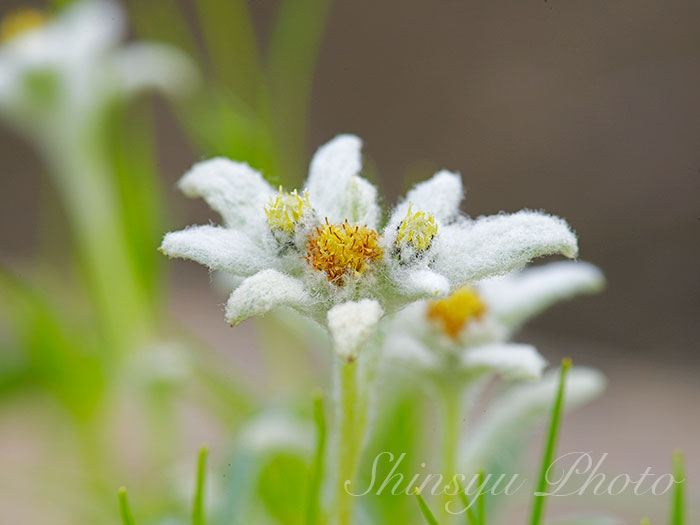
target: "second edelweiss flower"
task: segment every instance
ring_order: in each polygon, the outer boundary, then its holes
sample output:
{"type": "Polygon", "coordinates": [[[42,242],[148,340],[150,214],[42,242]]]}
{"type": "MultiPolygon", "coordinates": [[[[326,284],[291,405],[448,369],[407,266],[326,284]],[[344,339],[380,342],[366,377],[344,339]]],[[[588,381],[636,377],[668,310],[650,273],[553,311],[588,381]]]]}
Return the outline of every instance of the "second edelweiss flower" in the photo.
{"type": "Polygon", "coordinates": [[[519,268],[538,256],[558,253],[574,258],[577,254],[577,239],[562,219],[527,210],[510,215],[504,214],[472,220],[458,214],[463,192],[461,177],[445,170],[413,188],[391,214],[385,228],[379,229],[380,212],[376,188],[361,176],[361,142],[356,136],[340,135],[318,150],[312,160],[304,191],[275,191],[260,174],[245,164],[218,158],[196,164],[180,181],[179,186],[188,196],[201,197],[222,216],[224,226],[195,226],[165,235],[161,248],[168,256],[192,259],[213,269],[233,274],[241,284],[233,291],[226,305],[226,318],[232,325],[250,316],[263,314],[277,306],[289,306],[327,326],[329,311],[344,303],[374,301],[373,316],[361,315],[362,323],[375,324],[384,313],[394,311],[417,299],[444,296],[462,285],[519,268]]]}

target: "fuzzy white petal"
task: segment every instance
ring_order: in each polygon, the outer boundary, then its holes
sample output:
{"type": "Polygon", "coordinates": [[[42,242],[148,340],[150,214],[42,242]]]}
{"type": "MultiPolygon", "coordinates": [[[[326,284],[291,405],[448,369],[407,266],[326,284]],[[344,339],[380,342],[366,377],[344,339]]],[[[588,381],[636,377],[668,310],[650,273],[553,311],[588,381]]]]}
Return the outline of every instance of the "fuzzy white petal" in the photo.
{"type": "Polygon", "coordinates": [[[178,186],[188,197],[202,197],[209,205],[213,209],[221,215],[225,224],[240,229],[248,227],[261,228],[266,222],[264,207],[275,192],[259,173],[246,164],[232,161],[225,158],[215,158],[195,164],[180,180],[178,186]]]}
{"type": "Polygon", "coordinates": [[[605,285],[605,279],[600,269],[590,263],[561,261],[547,264],[539,267],[527,269],[522,272],[484,281],[479,284],[479,292],[493,314],[497,316],[502,323],[512,329],[516,328],[557,302],[569,299],[582,294],[590,294],[602,291],[605,285]]]}
{"type": "Polygon", "coordinates": [[[462,221],[442,228],[434,240],[436,244],[436,260],[432,268],[445,275],[453,281],[453,285],[458,286],[494,275],[503,274],[523,266],[530,261],[538,257],[555,254],[561,254],[571,258],[576,257],[578,252],[576,237],[565,221],[559,218],[532,211],[522,211],[513,214],[484,217],[472,222],[462,221]]]}
{"type": "Polygon", "coordinates": [[[436,352],[432,351],[421,342],[417,338],[407,334],[395,333],[390,331],[390,335],[387,339],[383,348],[383,366],[386,372],[391,373],[392,369],[403,366],[418,370],[429,371],[435,371],[439,369],[440,361],[436,352]]]}
{"type": "Polygon", "coordinates": [[[540,377],[546,365],[546,361],[534,347],[526,344],[502,343],[493,343],[466,350],[461,357],[461,366],[466,370],[472,373],[491,372],[496,372],[510,379],[521,379],[534,380],[540,377]]]}
{"type": "Polygon", "coordinates": [[[414,209],[431,213],[437,219],[441,221],[448,221],[457,215],[464,192],[460,175],[443,169],[427,180],[418,184],[407,193],[405,200],[413,204],[414,209]]]}
{"type": "Polygon", "coordinates": [[[381,212],[377,200],[377,188],[362,177],[356,176],[351,177],[345,202],[345,209],[342,213],[349,222],[356,224],[365,225],[376,230],[381,212]]]}
{"type": "Polygon", "coordinates": [[[443,276],[437,273],[427,269],[415,269],[395,264],[390,267],[391,276],[396,286],[396,290],[406,298],[414,300],[430,298],[435,299],[443,297],[449,293],[450,287],[449,281],[443,276]]]}
{"type": "Polygon", "coordinates": [[[351,135],[340,135],[318,149],[312,160],[306,186],[311,204],[322,220],[326,218],[332,223],[342,222],[346,219],[353,223],[364,224],[374,228],[379,217],[379,210],[376,200],[376,188],[359,176],[362,166],[361,151],[362,143],[358,137],[351,135]]]}
{"type": "MultiPolygon", "coordinates": [[[[501,395],[491,406],[486,414],[478,423],[474,430],[460,446],[460,472],[471,473],[480,468],[487,468],[503,451],[509,449],[515,435],[519,440],[548,416],[558,387],[559,370],[551,370],[545,374],[541,380],[533,383],[525,383],[512,387],[501,395]]],[[[605,380],[601,373],[596,370],[584,367],[573,367],[568,374],[565,388],[564,409],[568,411],[586,403],[601,394],[605,386],[605,380]]]]}
{"type": "Polygon", "coordinates": [[[147,89],[156,89],[166,94],[174,96],[185,94],[191,91],[195,86],[197,78],[197,72],[190,60],[180,51],[170,46],[156,43],[136,43],[125,47],[114,57],[114,67],[124,90],[129,93],[137,92],[147,89]]]}
{"type": "Polygon", "coordinates": [[[270,263],[264,251],[246,235],[239,231],[211,225],[189,227],[183,230],[167,233],[164,237],[160,249],[164,253],[170,257],[193,260],[214,270],[219,270],[245,276],[251,275],[270,263]]]}
{"type": "Polygon", "coordinates": [[[336,353],[343,359],[350,361],[357,358],[361,345],[375,332],[377,325],[383,314],[383,310],[376,300],[364,299],[356,302],[348,302],[337,305],[328,311],[327,318],[328,326],[336,353]]]}
{"type": "Polygon", "coordinates": [[[305,311],[312,305],[312,300],[301,281],[272,269],[268,269],[259,272],[243,281],[240,286],[233,291],[226,304],[225,320],[229,323],[234,325],[249,317],[262,315],[277,307],[286,306],[305,311]]]}

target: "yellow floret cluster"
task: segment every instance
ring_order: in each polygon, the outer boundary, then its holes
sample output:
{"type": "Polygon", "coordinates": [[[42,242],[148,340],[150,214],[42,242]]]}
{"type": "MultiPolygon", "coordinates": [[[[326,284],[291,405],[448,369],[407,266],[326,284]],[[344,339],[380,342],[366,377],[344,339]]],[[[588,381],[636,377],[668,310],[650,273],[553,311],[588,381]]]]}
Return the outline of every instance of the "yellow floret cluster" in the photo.
{"type": "Polygon", "coordinates": [[[406,216],[400,224],[396,239],[397,244],[409,243],[417,250],[422,251],[428,248],[437,233],[437,225],[433,216],[429,213],[420,211],[416,212],[412,212],[412,203],[409,206],[406,216]]]}
{"type": "Polygon", "coordinates": [[[375,261],[382,257],[382,250],[379,244],[379,236],[376,231],[365,226],[351,225],[347,221],[338,225],[328,223],[315,229],[308,241],[306,259],[313,269],[326,272],[329,281],[342,284],[340,278],[346,274],[361,274],[375,261]]]}
{"type": "Polygon", "coordinates": [[[447,335],[456,339],[467,323],[473,320],[478,319],[485,313],[486,307],[479,296],[476,291],[468,287],[463,287],[458,290],[448,297],[439,301],[433,301],[429,302],[426,314],[428,318],[438,323],[447,335]]]}
{"type": "Polygon", "coordinates": [[[10,12],[5,16],[0,24],[0,42],[5,42],[28,31],[41,26],[46,23],[47,17],[43,12],[37,9],[23,8],[10,12]]]}
{"type": "Polygon", "coordinates": [[[265,210],[271,230],[281,230],[291,234],[294,230],[296,225],[303,216],[305,211],[311,208],[306,190],[303,195],[299,195],[295,189],[292,193],[283,192],[280,187],[279,193],[271,199],[265,210]]]}

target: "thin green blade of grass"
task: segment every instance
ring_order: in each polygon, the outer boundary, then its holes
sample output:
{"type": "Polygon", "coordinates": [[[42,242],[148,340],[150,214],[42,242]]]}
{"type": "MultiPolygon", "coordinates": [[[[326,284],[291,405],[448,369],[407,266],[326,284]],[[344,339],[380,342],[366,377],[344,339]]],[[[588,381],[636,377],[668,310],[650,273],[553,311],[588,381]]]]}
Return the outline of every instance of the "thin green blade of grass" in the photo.
{"type": "Polygon", "coordinates": [[[135,525],[135,522],[129,506],[127,496],[127,492],[125,487],[121,487],[119,490],[118,495],[119,504],[121,520],[123,525],[135,525]]]}
{"type": "Polygon", "coordinates": [[[485,500],[483,486],[484,488],[484,471],[480,469],[478,472],[478,481],[479,491],[476,497],[477,511],[478,521],[479,525],[485,525],[486,521],[485,512],[485,500]]]}
{"type": "Polygon", "coordinates": [[[478,517],[477,517],[466,493],[458,479],[456,479],[457,484],[459,492],[460,499],[466,510],[465,512],[468,525],[479,525],[478,517]]]}
{"type": "Polygon", "coordinates": [[[197,464],[196,483],[193,503],[192,520],[193,525],[205,525],[204,496],[206,468],[207,448],[203,446],[200,450],[197,464]]]}
{"type": "Polygon", "coordinates": [[[419,489],[415,486],[414,493],[416,498],[420,509],[426,521],[429,525],[439,525],[437,520],[426,502],[421,494],[419,489]]]}
{"type": "Polygon", "coordinates": [[[323,398],[320,393],[314,397],[313,408],[313,416],[316,428],[317,438],[316,449],[311,470],[309,484],[309,489],[307,503],[306,521],[307,525],[316,525],[319,521],[319,500],[321,484],[323,476],[323,464],[326,440],[326,425],[323,398]]]}
{"type": "Polygon", "coordinates": [[[685,483],[685,478],[684,457],[681,451],[676,451],[673,456],[673,464],[674,490],[672,494],[671,517],[671,525],[684,525],[685,521],[684,487],[685,483]]]}
{"type": "Polygon", "coordinates": [[[546,498],[545,492],[547,487],[547,472],[552,462],[557,444],[560,427],[561,417],[563,411],[565,384],[567,375],[572,363],[570,359],[564,358],[561,365],[558,388],[551,414],[551,418],[541,464],[539,478],[534,496],[531,516],[530,525],[540,525],[542,521],[544,513],[546,498]]]}

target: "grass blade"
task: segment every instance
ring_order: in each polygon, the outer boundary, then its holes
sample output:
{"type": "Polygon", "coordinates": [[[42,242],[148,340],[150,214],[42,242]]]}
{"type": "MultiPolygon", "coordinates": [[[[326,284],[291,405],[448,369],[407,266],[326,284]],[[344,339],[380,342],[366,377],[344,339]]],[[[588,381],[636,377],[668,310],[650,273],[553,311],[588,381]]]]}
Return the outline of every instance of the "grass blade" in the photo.
{"type": "Polygon", "coordinates": [[[323,463],[325,450],[326,436],[326,423],[324,411],[323,396],[319,393],[314,397],[313,414],[314,420],[316,427],[317,439],[315,455],[313,461],[309,483],[309,490],[307,502],[307,506],[306,521],[307,525],[316,525],[319,521],[319,497],[323,473],[323,463]]]}
{"type": "Polygon", "coordinates": [[[476,499],[478,520],[479,525],[485,525],[486,521],[485,503],[484,490],[484,471],[480,469],[478,472],[478,480],[479,492],[476,499]]]}
{"type": "Polygon", "coordinates": [[[671,525],[684,525],[685,521],[684,504],[684,491],[685,479],[684,458],[682,452],[678,451],[673,454],[673,475],[675,482],[674,490],[672,495],[671,516],[671,525]]]}
{"type": "Polygon", "coordinates": [[[479,525],[478,517],[475,513],[469,500],[468,496],[462,486],[458,479],[456,480],[458,487],[460,499],[466,510],[467,525],[479,525]]]}
{"type": "Polygon", "coordinates": [[[118,496],[120,511],[121,520],[123,525],[136,525],[129,507],[127,496],[127,492],[125,487],[121,487],[118,492],[118,496]]]}
{"type": "Polygon", "coordinates": [[[646,518],[641,520],[640,525],[650,525],[650,521],[646,518]]]}
{"type": "Polygon", "coordinates": [[[204,500],[204,491],[206,468],[207,449],[204,447],[200,449],[197,465],[196,483],[193,506],[192,517],[192,521],[193,525],[205,525],[204,500]]]}
{"type": "Polygon", "coordinates": [[[539,478],[536,490],[534,496],[530,525],[540,525],[543,517],[546,499],[545,493],[547,486],[547,472],[552,462],[556,448],[560,427],[561,417],[563,409],[563,403],[566,377],[572,363],[570,359],[566,358],[562,360],[560,371],[559,383],[554,405],[551,414],[551,418],[546,442],[542,459],[539,478]]]}
{"type": "Polygon", "coordinates": [[[414,492],[419,505],[421,511],[426,521],[430,525],[439,525],[437,520],[422,496],[418,487],[415,487],[414,492]]]}

